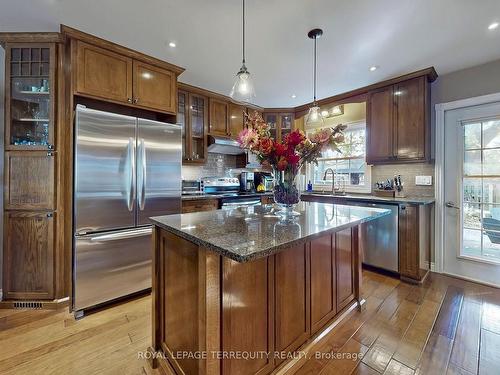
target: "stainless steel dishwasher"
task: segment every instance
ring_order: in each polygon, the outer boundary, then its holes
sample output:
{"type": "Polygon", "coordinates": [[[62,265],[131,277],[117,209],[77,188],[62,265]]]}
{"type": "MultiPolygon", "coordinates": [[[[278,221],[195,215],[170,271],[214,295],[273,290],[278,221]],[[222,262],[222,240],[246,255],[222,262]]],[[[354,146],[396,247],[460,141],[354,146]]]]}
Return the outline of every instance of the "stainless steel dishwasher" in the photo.
{"type": "Polygon", "coordinates": [[[399,273],[398,240],[398,223],[399,205],[395,204],[386,204],[363,202],[358,202],[348,201],[346,204],[357,206],[371,207],[387,209],[391,210],[391,214],[387,216],[365,223],[360,226],[359,241],[363,257],[363,263],[372,266],[399,273]]]}

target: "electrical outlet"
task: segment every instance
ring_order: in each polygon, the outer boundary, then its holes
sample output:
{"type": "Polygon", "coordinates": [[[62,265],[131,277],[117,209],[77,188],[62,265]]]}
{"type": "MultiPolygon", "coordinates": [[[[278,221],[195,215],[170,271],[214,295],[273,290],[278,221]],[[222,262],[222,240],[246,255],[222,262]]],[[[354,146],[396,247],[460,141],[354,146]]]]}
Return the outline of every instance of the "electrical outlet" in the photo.
{"type": "Polygon", "coordinates": [[[432,184],[432,176],[416,176],[415,179],[415,185],[427,186],[431,186],[432,184]]]}

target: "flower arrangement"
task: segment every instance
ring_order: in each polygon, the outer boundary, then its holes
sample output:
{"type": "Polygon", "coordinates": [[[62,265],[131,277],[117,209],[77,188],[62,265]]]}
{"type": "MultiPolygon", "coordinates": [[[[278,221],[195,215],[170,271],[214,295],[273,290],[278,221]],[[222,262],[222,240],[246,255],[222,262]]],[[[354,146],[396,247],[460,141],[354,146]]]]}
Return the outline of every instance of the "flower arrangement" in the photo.
{"type": "Polygon", "coordinates": [[[260,114],[256,111],[250,115],[245,115],[245,128],[238,136],[238,141],[241,147],[255,154],[261,163],[266,162],[273,168],[275,181],[274,197],[277,203],[289,206],[299,202],[299,193],[295,186],[295,179],[302,166],[309,162],[317,164],[317,160],[325,149],[333,149],[339,151],[338,144],[344,141],[343,131],[346,127],[340,124],[333,128],[323,128],[313,133],[309,138],[300,130],[295,130],[285,136],[281,143],[270,137],[270,126],[265,122],[260,114]]]}

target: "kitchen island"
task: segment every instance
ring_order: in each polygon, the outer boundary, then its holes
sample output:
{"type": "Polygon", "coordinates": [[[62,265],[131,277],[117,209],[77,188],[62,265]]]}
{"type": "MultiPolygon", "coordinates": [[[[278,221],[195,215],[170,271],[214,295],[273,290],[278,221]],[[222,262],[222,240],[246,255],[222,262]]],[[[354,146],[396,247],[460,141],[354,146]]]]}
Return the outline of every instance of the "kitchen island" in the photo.
{"type": "Polygon", "coordinates": [[[154,217],[153,260],[153,342],[150,350],[154,354],[153,367],[160,367],[165,373],[192,374],[265,374],[275,371],[285,373],[300,365],[304,355],[319,343],[326,332],[356,306],[361,307],[363,302],[360,295],[361,265],[358,243],[358,228],[360,224],[389,214],[390,210],[329,204],[301,202],[296,209],[301,214],[291,222],[282,222],[273,205],[263,205],[225,210],[154,217]]]}

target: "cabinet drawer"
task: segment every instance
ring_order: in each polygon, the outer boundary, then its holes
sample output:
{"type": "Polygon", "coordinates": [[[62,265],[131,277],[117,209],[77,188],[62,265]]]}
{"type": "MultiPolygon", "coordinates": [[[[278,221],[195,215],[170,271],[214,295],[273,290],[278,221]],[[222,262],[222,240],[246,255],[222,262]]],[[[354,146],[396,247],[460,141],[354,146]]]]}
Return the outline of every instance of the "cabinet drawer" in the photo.
{"type": "Polygon", "coordinates": [[[216,210],[218,207],[218,199],[200,199],[198,200],[190,200],[182,202],[182,213],[198,212],[216,210]]]}
{"type": "Polygon", "coordinates": [[[131,58],[77,40],[76,45],[76,89],[77,93],[111,100],[126,103],[132,103],[132,72],[133,64],[131,58]]]}
{"type": "Polygon", "coordinates": [[[6,152],[5,163],[6,169],[5,184],[5,209],[29,209],[34,210],[38,209],[51,210],[55,209],[55,170],[56,158],[47,152],[39,151],[12,151],[6,152]]]}

